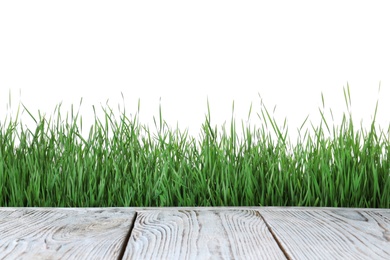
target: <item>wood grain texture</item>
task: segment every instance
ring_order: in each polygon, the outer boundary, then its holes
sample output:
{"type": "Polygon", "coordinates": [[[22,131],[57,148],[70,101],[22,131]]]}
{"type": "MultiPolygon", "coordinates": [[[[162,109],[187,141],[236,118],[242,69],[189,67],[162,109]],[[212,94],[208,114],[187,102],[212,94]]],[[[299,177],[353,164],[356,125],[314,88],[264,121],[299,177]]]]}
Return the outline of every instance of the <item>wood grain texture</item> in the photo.
{"type": "Polygon", "coordinates": [[[119,255],[132,222],[132,218],[135,216],[135,210],[128,208],[25,208],[0,208],[0,259],[116,259],[119,255]]]}
{"type": "Polygon", "coordinates": [[[337,208],[317,208],[313,209],[307,208],[264,208],[259,211],[288,256],[293,259],[390,259],[390,210],[386,209],[359,209],[337,208]]]}
{"type": "Polygon", "coordinates": [[[169,209],[145,210],[137,212],[137,218],[127,247],[124,255],[124,259],[243,259],[286,259],[257,211],[248,209],[234,210],[221,208],[217,209],[210,208],[201,210],[191,209],[169,209]]]}
{"type": "Polygon", "coordinates": [[[184,208],[0,208],[0,259],[117,259],[125,249],[124,259],[284,259],[286,254],[290,259],[390,259],[390,209],[307,208],[287,207],[235,207],[195,208],[184,208]],[[134,223],[129,242],[127,236],[134,223]]]}

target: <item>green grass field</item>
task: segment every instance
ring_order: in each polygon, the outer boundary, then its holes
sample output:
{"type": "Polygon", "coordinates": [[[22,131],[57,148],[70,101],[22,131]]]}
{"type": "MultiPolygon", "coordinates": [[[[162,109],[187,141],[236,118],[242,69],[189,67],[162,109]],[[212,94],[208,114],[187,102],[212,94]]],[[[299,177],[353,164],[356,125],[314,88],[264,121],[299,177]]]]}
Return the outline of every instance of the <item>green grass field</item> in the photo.
{"type": "MultiPolygon", "coordinates": [[[[38,126],[34,129],[26,129],[18,119],[6,118],[0,124],[0,206],[49,207],[164,206],[314,206],[390,208],[390,150],[389,134],[375,130],[376,107],[371,129],[355,130],[350,114],[344,116],[339,126],[330,126],[325,119],[324,112],[320,110],[321,124],[306,131],[294,146],[290,144],[287,131],[277,127],[277,123],[265,107],[257,115],[267,124],[257,128],[240,124],[243,132],[242,136],[237,136],[236,125],[233,120],[228,129],[211,125],[209,108],[202,128],[202,133],[199,138],[190,137],[186,131],[173,130],[164,122],[161,113],[155,123],[155,134],[139,122],[137,116],[130,118],[122,110],[118,121],[111,107],[103,108],[104,118],[96,118],[87,138],[81,135],[82,117],[72,111],[64,118],[57,106],[52,119],[34,115],[22,105],[38,126]],[[271,136],[276,134],[277,140],[271,136]]],[[[350,104],[349,88],[344,91],[345,103],[350,104]]],[[[307,117],[301,128],[307,124],[307,117]]]]}

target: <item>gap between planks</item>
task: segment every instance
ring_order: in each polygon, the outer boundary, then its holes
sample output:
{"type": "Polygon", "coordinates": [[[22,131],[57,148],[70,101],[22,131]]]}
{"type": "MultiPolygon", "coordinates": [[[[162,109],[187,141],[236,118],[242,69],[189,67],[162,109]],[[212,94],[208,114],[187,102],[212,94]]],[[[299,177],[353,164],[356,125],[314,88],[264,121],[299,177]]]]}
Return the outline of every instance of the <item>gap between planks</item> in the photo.
{"type": "Polygon", "coordinates": [[[130,237],[134,228],[135,223],[137,219],[137,212],[135,212],[135,214],[133,218],[132,222],[129,229],[128,233],[125,238],[120,252],[118,258],[118,260],[124,259],[123,258],[124,254],[126,250],[130,237]]]}

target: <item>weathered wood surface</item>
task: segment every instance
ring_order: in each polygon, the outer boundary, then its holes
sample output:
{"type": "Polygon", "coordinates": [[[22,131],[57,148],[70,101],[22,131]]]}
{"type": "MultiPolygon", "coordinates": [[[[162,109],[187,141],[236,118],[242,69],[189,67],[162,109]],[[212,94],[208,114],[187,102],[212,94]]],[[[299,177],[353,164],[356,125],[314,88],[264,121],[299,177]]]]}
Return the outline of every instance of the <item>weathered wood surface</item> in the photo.
{"type": "Polygon", "coordinates": [[[307,208],[285,207],[230,207],[196,208],[184,208],[0,208],[0,259],[176,259],[330,259],[390,259],[390,209],[307,208]]]}
{"type": "Polygon", "coordinates": [[[0,259],[117,259],[121,252],[122,246],[127,238],[130,227],[132,223],[132,219],[135,215],[135,210],[128,208],[98,208],[92,209],[78,208],[0,208],[0,259]]]}
{"type": "Polygon", "coordinates": [[[285,259],[284,255],[271,235],[261,217],[257,211],[248,209],[236,210],[211,209],[201,210],[165,210],[158,209],[154,210],[147,210],[138,212],[132,233],[124,255],[124,259],[285,259]]]}
{"type": "Polygon", "coordinates": [[[271,230],[288,257],[294,259],[390,259],[390,209],[379,210],[361,209],[317,208],[313,209],[307,208],[265,208],[260,211],[271,230]]]}

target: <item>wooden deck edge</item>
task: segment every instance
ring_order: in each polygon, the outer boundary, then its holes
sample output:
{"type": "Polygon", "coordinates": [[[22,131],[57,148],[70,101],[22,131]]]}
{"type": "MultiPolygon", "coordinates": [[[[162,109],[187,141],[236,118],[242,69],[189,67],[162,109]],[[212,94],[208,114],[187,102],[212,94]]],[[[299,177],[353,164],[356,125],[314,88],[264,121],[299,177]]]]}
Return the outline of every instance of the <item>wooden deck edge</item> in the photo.
{"type": "Polygon", "coordinates": [[[175,209],[186,210],[230,210],[235,209],[239,210],[246,209],[257,210],[261,209],[284,210],[288,209],[291,210],[340,210],[338,209],[345,210],[362,210],[377,211],[390,210],[390,208],[364,208],[342,207],[307,207],[285,206],[287,207],[279,206],[233,206],[201,207],[191,207],[185,206],[187,207],[0,207],[0,210],[30,209],[38,210],[45,209],[62,209],[66,210],[67,209],[71,210],[78,209],[88,209],[92,210],[103,209],[125,209],[130,210],[128,209],[135,210],[171,210],[175,209]]]}

